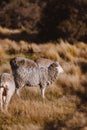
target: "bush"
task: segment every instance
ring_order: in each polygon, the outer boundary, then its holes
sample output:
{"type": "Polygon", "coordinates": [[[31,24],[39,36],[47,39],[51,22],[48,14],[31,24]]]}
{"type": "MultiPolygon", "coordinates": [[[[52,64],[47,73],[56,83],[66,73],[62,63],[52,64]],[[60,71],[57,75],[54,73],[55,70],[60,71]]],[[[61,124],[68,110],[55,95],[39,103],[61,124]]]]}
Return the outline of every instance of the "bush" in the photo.
{"type": "Polygon", "coordinates": [[[19,28],[24,27],[26,30],[27,31],[31,32],[36,31],[36,27],[35,26],[37,22],[39,19],[39,14],[40,10],[39,12],[40,9],[38,5],[34,3],[31,3],[27,0],[26,1],[22,0],[14,0],[12,1],[11,1],[7,3],[5,1],[3,2],[2,3],[0,7],[0,25],[10,28],[19,28]],[[2,7],[3,5],[3,9],[2,11],[2,7]]]}
{"type": "Polygon", "coordinates": [[[1,26],[5,26],[9,28],[21,28],[23,27],[28,33],[29,34],[36,34],[37,41],[38,40],[42,42],[43,41],[55,40],[63,38],[65,40],[67,40],[72,43],[76,41],[87,41],[87,10],[86,12],[87,6],[87,1],[85,0],[65,0],[67,1],[61,0],[62,1],[54,0],[43,0],[45,1],[36,0],[34,3],[34,0],[25,0],[27,1],[21,0],[12,0],[14,1],[8,0],[9,1],[3,0],[0,5],[0,24],[1,26]]]}
{"type": "Polygon", "coordinates": [[[79,0],[73,0],[75,1],[69,0],[66,1],[62,0],[61,1],[55,0],[48,0],[46,3],[46,5],[43,9],[41,19],[38,26],[40,27],[40,35],[43,39],[48,40],[54,40],[60,38],[62,38],[71,42],[78,40],[87,41],[87,22],[86,24],[87,19],[87,15],[86,11],[87,5],[87,1],[79,0]]]}

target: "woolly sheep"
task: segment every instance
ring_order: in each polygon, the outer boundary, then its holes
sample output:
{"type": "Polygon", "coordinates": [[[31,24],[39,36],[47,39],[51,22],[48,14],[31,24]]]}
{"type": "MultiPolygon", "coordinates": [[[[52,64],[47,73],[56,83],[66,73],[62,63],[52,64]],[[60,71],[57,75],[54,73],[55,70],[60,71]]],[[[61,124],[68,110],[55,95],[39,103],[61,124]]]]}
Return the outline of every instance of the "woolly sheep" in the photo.
{"type": "MultiPolygon", "coordinates": [[[[17,57],[15,58],[13,58],[10,62],[10,63],[12,70],[16,86],[17,89],[24,86],[40,86],[41,92],[41,94],[43,98],[45,97],[44,92],[45,94],[45,88],[49,85],[53,83],[51,82],[54,82],[57,78],[60,73],[63,73],[63,69],[58,62],[52,61],[53,62],[48,65],[47,63],[46,67],[44,64],[44,66],[40,64],[41,62],[41,60],[37,60],[36,62],[32,60],[26,59],[28,58],[17,57]]],[[[18,92],[19,94],[19,91],[18,92]]]]}

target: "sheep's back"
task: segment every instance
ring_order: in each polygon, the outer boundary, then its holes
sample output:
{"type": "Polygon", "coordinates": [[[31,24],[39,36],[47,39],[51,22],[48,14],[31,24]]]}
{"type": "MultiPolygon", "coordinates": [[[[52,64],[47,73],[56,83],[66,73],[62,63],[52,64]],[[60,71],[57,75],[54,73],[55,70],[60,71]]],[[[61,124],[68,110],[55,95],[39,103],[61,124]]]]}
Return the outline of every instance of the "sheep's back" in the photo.
{"type": "Polygon", "coordinates": [[[48,67],[53,63],[53,61],[49,59],[44,58],[40,58],[35,61],[38,66],[41,67],[47,68],[48,67]]]}

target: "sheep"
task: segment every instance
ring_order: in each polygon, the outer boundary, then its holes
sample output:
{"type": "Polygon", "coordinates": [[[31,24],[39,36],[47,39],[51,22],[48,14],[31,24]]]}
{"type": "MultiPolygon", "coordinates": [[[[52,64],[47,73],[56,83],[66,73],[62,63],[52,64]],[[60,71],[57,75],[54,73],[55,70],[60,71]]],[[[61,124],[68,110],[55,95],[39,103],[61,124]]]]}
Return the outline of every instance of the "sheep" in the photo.
{"type": "MultiPolygon", "coordinates": [[[[24,86],[40,86],[42,98],[45,98],[45,90],[48,85],[52,84],[52,82],[54,82],[57,78],[60,73],[63,73],[63,69],[58,62],[52,61],[53,62],[46,66],[46,67],[40,64],[39,66],[39,64],[41,60],[37,60],[36,62],[32,60],[26,59],[28,58],[17,57],[15,58],[13,58],[10,62],[10,63],[12,70],[16,86],[17,89],[24,86]]],[[[18,92],[19,94],[19,91],[18,92]]]]}
{"type": "Polygon", "coordinates": [[[15,84],[14,79],[12,75],[8,73],[2,73],[0,76],[0,101],[1,111],[3,112],[8,111],[8,106],[13,95],[15,91],[15,84]]]}

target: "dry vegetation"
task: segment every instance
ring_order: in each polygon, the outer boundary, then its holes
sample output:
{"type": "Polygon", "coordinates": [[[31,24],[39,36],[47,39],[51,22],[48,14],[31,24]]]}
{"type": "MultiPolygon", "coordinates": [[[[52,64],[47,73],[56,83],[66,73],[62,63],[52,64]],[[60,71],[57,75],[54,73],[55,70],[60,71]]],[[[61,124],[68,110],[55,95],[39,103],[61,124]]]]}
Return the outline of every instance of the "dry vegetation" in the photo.
{"type": "MultiPolygon", "coordinates": [[[[16,42],[8,39],[0,39],[0,73],[5,72],[11,72],[11,69],[9,63],[10,59],[16,56],[24,56],[31,59],[36,59],[39,57],[43,57],[59,61],[63,67],[65,72],[64,74],[60,75],[58,81],[57,79],[56,83],[46,89],[46,99],[42,100],[39,88],[23,88],[21,92],[21,98],[20,98],[15,94],[13,97],[9,107],[9,113],[5,114],[4,114],[0,112],[0,130],[53,130],[87,130],[87,45],[81,42],[71,45],[67,42],[65,42],[61,40],[55,43],[49,42],[51,43],[46,43],[38,45],[34,43],[30,43],[23,41],[16,42]]],[[[0,29],[0,33],[2,32],[0,29]]]]}

